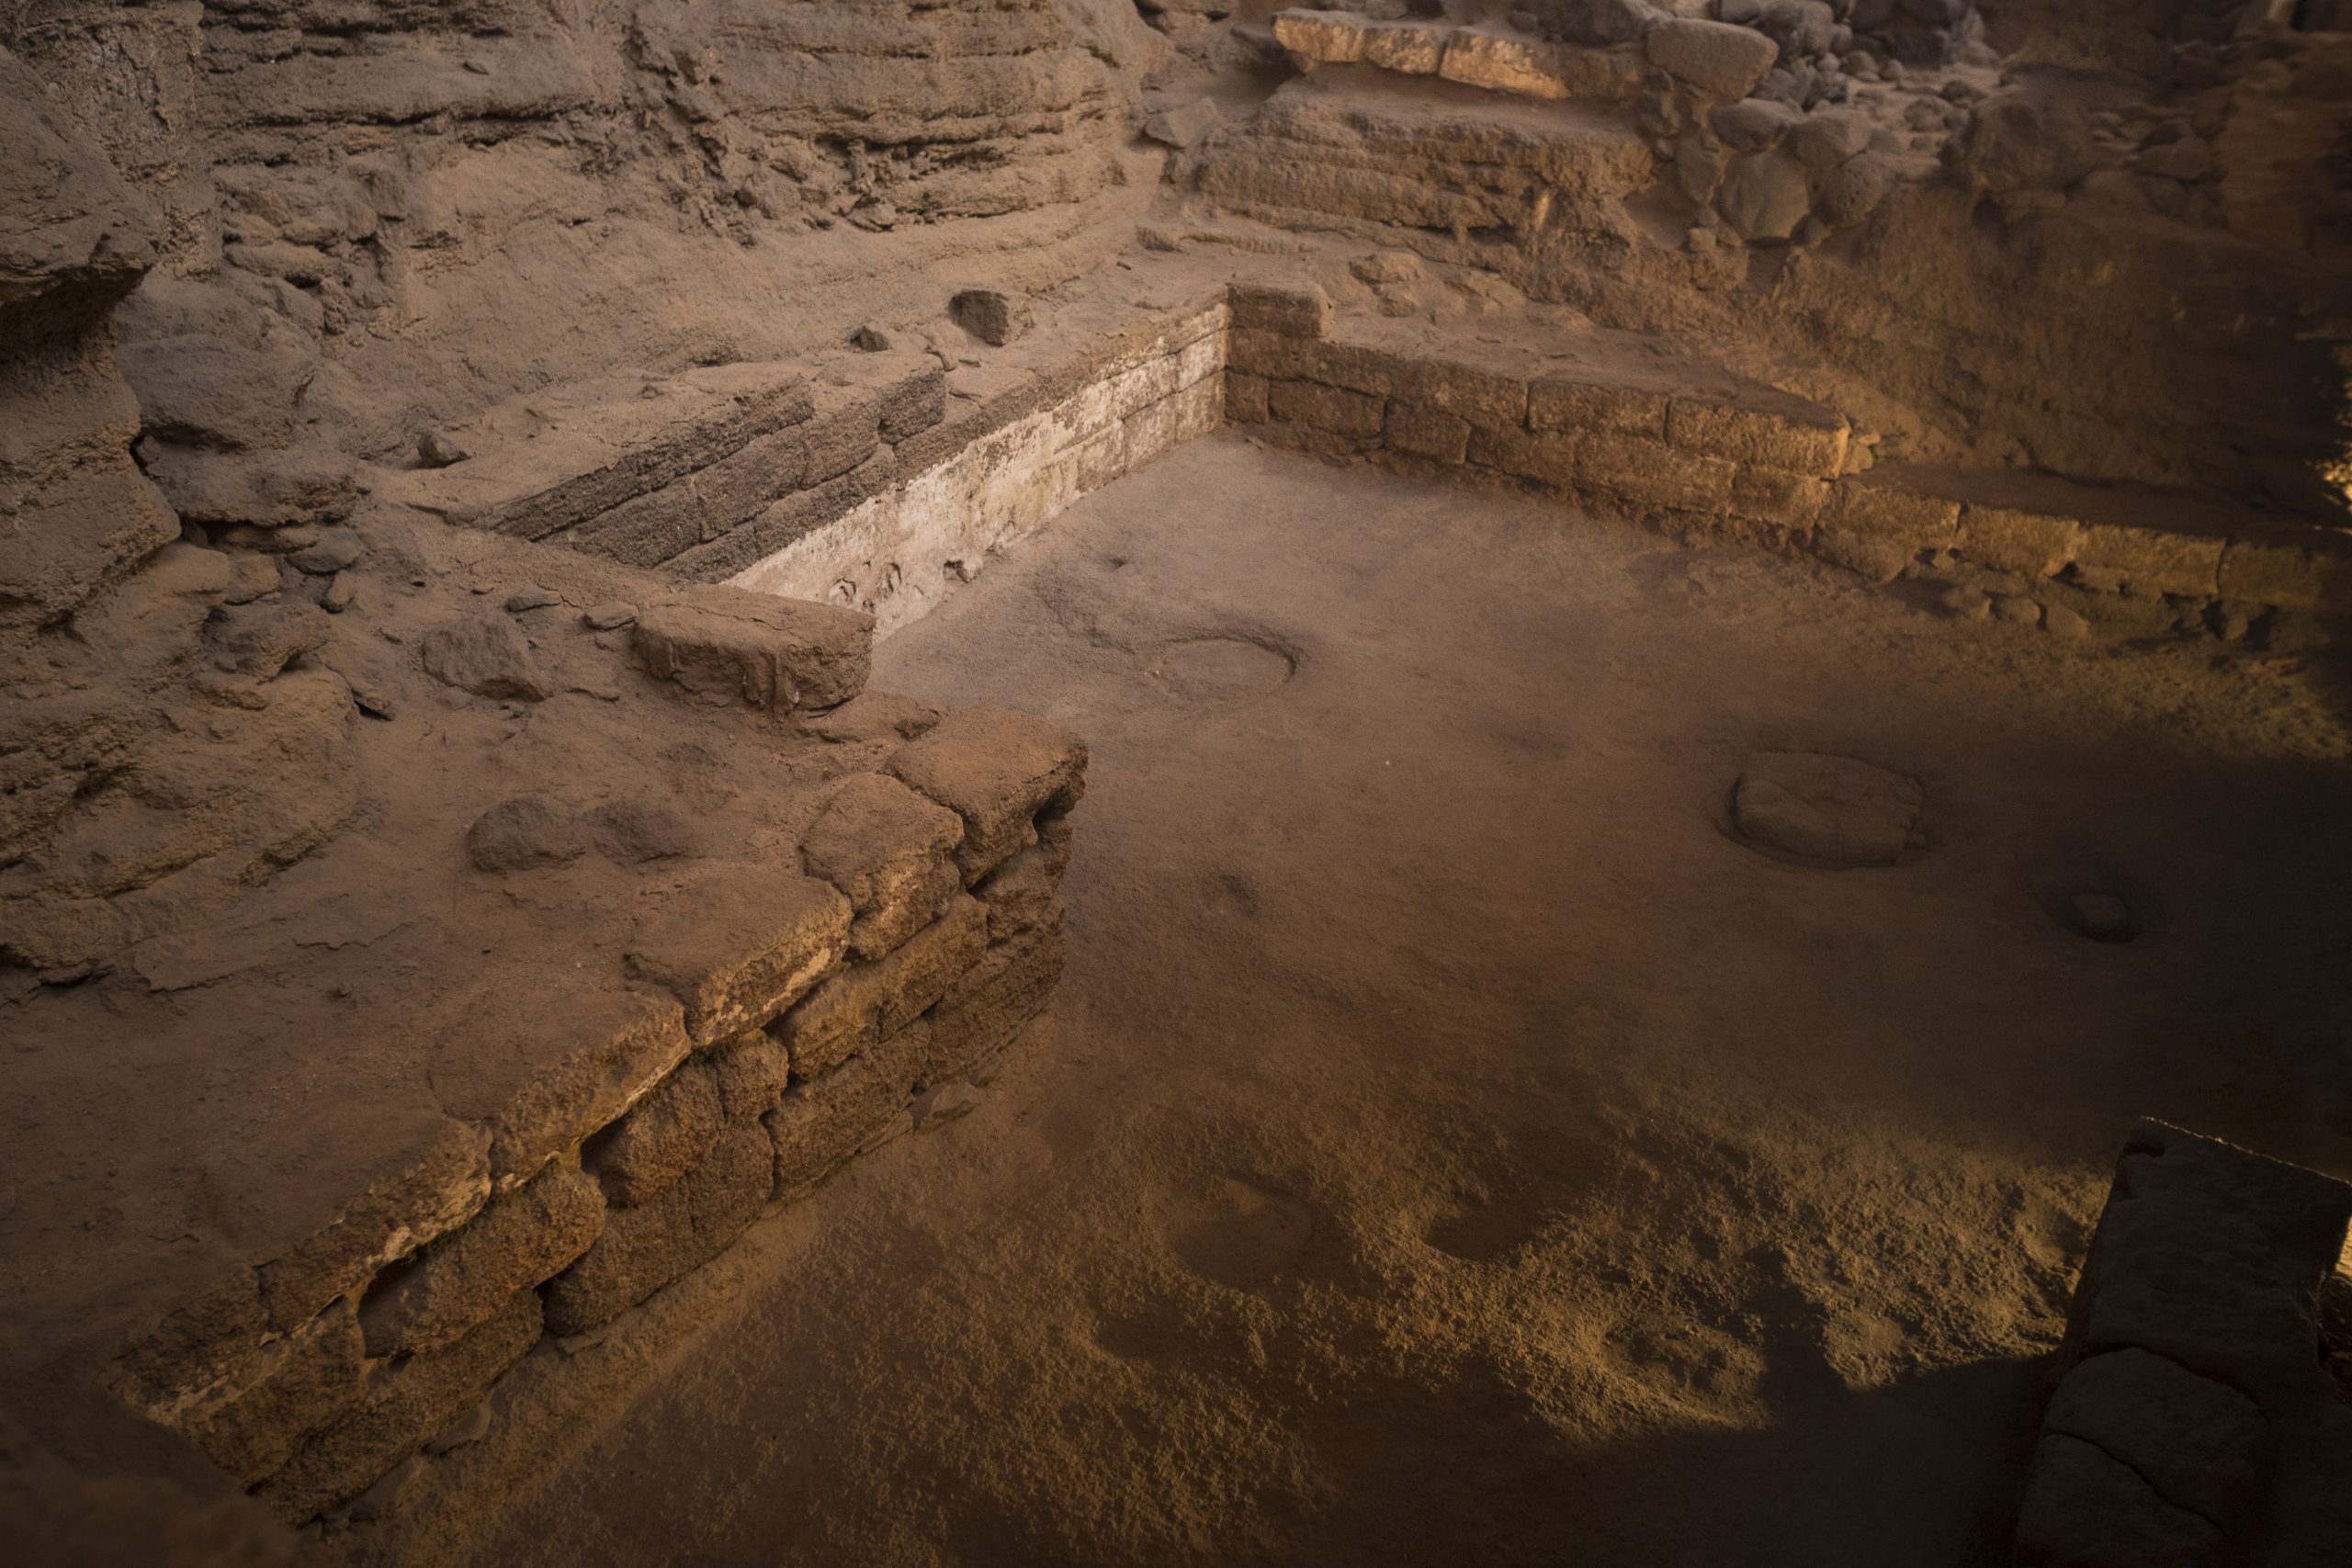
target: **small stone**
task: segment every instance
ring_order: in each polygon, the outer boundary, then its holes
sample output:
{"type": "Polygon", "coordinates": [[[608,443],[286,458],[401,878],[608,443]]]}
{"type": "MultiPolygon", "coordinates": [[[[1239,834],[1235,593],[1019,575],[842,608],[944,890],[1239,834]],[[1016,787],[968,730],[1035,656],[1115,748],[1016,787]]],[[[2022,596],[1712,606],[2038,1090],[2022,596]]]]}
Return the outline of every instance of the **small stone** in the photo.
{"type": "Polygon", "coordinates": [[[2039,625],[2042,607],[2027,594],[1995,594],[1992,603],[1992,614],[1996,619],[2008,623],[2025,625],[2039,625]]]}
{"type": "Polygon", "coordinates": [[[1755,151],[1773,147],[1800,121],[1798,114],[1783,103],[1749,97],[1714,109],[1708,121],[1715,136],[1735,152],[1755,151]]]}
{"type": "Polygon", "coordinates": [[[576,1334],[557,1337],[554,1341],[559,1350],[567,1357],[576,1356],[602,1343],[605,1336],[605,1330],[602,1325],[576,1334]]]}
{"type": "Polygon", "coordinates": [[[1717,249],[1717,238],[1713,231],[1703,227],[1692,227],[1686,236],[1686,246],[1692,254],[1710,254],[1717,249]]]}
{"type": "Polygon", "coordinates": [[[473,454],[446,431],[429,430],[418,436],[417,448],[420,463],[427,468],[443,468],[466,460],[473,454]]]}
{"type": "Polygon", "coordinates": [[[1849,161],[1829,176],[1815,205],[1815,211],[1833,231],[1859,227],[1883,201],[1900,177],[1894,161],[1878,152],[1866,152],[1849,161]]]}
{"type": "Polygon", "coordinates": [[[1380,285],[1416,281],[1424,276],[1425,268],[1419,257],[1409,251],[1385,250],[1356,258],[1349,264],[1350,271],[1357,279],[1369,285],[1380,285]]]}
{"type": "Polygon", "coordinates": [[[444,683],[480,696],[540,702],[556,690],[524,635],[509,617],[481,613],[461,622],[427,632],[421,644],[421,659],[424,671],[444,683]]]}
{"type": "Polygon", "coordinates": [[[320,600],[321,607],[332,614],[341,614],[349,608],[356,601],[357,594],[356,578],[348,571],[339,573],[331,580],[320,600]]]}
{"type": "Polygon", "coordinates": [[[1923,845],[1918,823],[1925,798],[1923,787],[1912,778],[1857,759],[1813,752],[1774,752],[1755,757],[1736,784],[1733,807],[1734,823],[1741,837],[1753,845],[1833,868],[1894,865],[1923,845]]]}
{"type": "Polygon", "coordinates": [[[1935,597],[1934,605],[1938,613],[1951,618],[1973,620],[1987,618],[1991,610],[1991,600],[1983,591],[1965,584],[1954,583],[1946,585],[1935,597]]]}
{"type": "Polygon", "coordinates": [[[503,609],[510,614],[521,614],[555,605],[562,602],[560,595],[547,589],[535,585],[515,592],[504,601],[503,609]]]}
{"type": "Polygon", "coordinates": [[[870,325],[862,325],[850,333],[846,341],[849,346],[861,352],[873,353],[887,352],[892,347],[892,341],[888,334],[870,325]]]}
{"type": "Polygon", "coordinates": [[[356,563],[366,552],[357,536],[347,529],[336,528],[322,531],[317,542],[287,557],[297,569],[309,575],[330,577],[356,563]]]}
{"type": "Polygon", "coordinates": [[[633,624],[638,618],[637,607],[627,603],[615,601],[595,604],[583,612],[582,619],[585,625],[596,631],[612,631],[633,624]]]}
{"type": "Polygon", "coordinates": [[[1145,136],[1170,147],[1181,150],[1193,147],[1215,127],[1219,118],[1216,104],[1206,99],[1200,99],[1175,108],[1159,111],[1146,118],[1142,129],[1145,136]]]}
{"type": "Polygon", "coordinates": [[[2075,894],[2067,903],[2067,923],[2076,933],[2093,941],[2109,943],[2130,942],[2140,933],[2141,927],[2130,906],[2120,897],[2102,893],[2075,894]]]}
{"type": "Polygon", "coordinates": [[[437,1457],[479,1441],[488,1434],[492,1424],[492,1409],[485,1401],[468,1415],[459,1418],[425,1444],[425,1452],[437,1457]]]}
{"type": "Polygon", "coordinates": [[[1808,212],[1812,201],[1802,165],[1779,152],[1750,152],[1731,163],[1716,197],[1716,209],[1742,240],[1787,240],[1808,212]]]}
{"type": "Polygon", "coordinates": [[[950,319],[979,340],[993,346],[1006,346],[1025,333],[1035,321],[1028,300],[995,289],[973,288],[959,291],[949,303],[950,319]]]}
{"type": "Polygon", "coordinates": [[[1778,46],[1759,33],[1736,25],[1702,19],[1677,17],[1661,22],[1645,34],[1645,46],[1650,62],[1702,92],[1721,99],[1735,100],[1747,96],[1764,77],[1780,53],[1778,46]]]}
{"type": "Polygon", "coordinates": [[[630,799],[608,803],[588,815],[589,831],[596,848],[610,859],[625,864],[693,856],[698,850],[698,839],[691,821],[673,807],[658,801],[630,799]]]}
{"type": "Polygon", "coordinates": [[[2044,631],[2067,637],[2078,638],[2087,635],[2089,624],[2086,618],[2070,607],[2057,604],[2044,604],[2041,624],[2044,631]]]}
{"type": "Polygon", "coordinates": [[[914,1127],[919,1130],[957,1119],[974,1109],[986,1098],[980,1090],[965,1082],[951,1082],[930,1091],[918,1099],[910,1108],[914,1127]]]}
{"type": "Polygon", "coordinates": [[[497,874],[569,862],[582,854],[583,847],[568,811],[548,796],[528,793],[500,803],[482,814],[467,831],[469,856],[480,870],[497,874]]]}

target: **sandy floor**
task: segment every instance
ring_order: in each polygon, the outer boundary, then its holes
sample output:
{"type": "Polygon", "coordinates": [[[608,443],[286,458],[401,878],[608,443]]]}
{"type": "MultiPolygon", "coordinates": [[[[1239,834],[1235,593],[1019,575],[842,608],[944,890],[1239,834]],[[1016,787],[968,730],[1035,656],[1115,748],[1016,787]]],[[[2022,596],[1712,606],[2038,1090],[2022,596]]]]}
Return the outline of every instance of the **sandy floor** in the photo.
{"type": "Polygon", "coordinates": [[[356,1546],[374,1559],[519,1564],[1371,1562],[1896,1565],[2003,1562],[2022,1441],[2078,1254],[2128,1120],[2153,1113],[2352,1175],[2351,973],[2352,761],[2317,676],[2202,650],[2085,653],[2028,630],[1937,621],[1850,581],[1755,555],[1691,555],[1632,529],[1259,452],[1231,434],[1204,441],[1087,501],[1050,535],[882,649],[876,685],[1030,707],[1089,737],[1095,763],[1068,887],[1072,953],[1054,1032],[1030,1043],[964,1121],[890,1145],[756,1234],[729,1264],[642,1313],[667,1348],[606,1344],[600,1420],[536,1404],[523,1378],[495,1431],[356,1546]],[[1776,863],[1725,835],[1726,793],[1751,752],[1792,747],[1852,751],[1925,780],[1933,849],[1906,868],[1838,873],[1776,863]],[[2070,935],[2048,905],[2089,888],[2127,894],[2151,929],[2123,947],[2070,935]]]}

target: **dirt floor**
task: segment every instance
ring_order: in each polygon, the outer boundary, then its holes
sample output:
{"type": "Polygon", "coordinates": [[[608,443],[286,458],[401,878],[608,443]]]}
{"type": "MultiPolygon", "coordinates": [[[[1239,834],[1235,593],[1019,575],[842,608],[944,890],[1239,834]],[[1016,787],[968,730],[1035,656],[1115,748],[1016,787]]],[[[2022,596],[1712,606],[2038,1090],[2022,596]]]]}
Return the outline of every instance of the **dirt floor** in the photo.
{"type": "Polygon", "coordinates": [[[2196,648],[2089,649],[2013,626],[1944,622],[1854,581],[1751,553],[1690,553],[1631,527],[1268,453],[1230,434],[1200,442],[1082,502],[1054,531],[879,650],[876,686],[1027,707],[1089,738],[1094,762],[1068,886],[1070,956],[1054,1028],[1020,1046],[969,1116],[886,1147],[545,1379],[512,1379],[487,1438],[437,1466],[392,1520],[338,1538],[362,1560],[390,1563],[1508,1563],[1909,1565],[2006,1562],[2021,1458],[2075,1265],[2128,1122],[2150,1113],[2352,1176],[2352,1076],[2346,1072],[2352,775],[2343,689],[2319,670],[2196,648]],[[1930,848],[1914,864],[1838,873],[1770,860],[1727,832],[1728,792],[1751,754],[1792,747],[1859,754],[1924,781],[1930,848]],[[2127,945],[2075,936],[2052,911],[2085,890],[2122,894],[2148,928],[2127,945]]]}

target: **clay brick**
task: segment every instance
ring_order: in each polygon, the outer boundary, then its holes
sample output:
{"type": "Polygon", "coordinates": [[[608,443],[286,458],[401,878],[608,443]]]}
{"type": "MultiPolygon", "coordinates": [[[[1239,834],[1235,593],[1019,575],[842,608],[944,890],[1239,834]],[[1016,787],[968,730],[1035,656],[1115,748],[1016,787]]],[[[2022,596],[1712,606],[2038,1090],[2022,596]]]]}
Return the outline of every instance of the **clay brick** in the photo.
{"type": "Polygon", "coordinates": [[[814,489],[854,470],[874,455],[881,443],[881,403],[871,395],[858,395],[817,415],[803,428],[806,446],[805,486],[814,489]]]}
{"type": "Polygon", "coordinates": [[[545,1289],[547,1326],[557,1335],[574,1335],[596,1327],[718,1255],[755,1220],[774,1190],[774,1157],[769,1134],[759,1122],[742,1122],[725,1130],[703,1162],[658,1196],[640,1207],[614,1211],[597,1243],[545,1289]]]}
{"type": "Polygon", "coordinates": [[[878,404],[879,433],[883,440],[897,443],[938,425],[946,416],[947,396],[944,370],[934,362],[883,389],[878,404]]]}
{"type": "Polygon", "coordinates": [[[1662,393],[1557,378],[1548,378],[1533,381],[1529,389],[1529,427],[1534,430],[1600,431],[1664,441],[1668,398],[1662,393]]]}
{"type": "Polygon", "coordinates": [[[931,1016],[931,1036],[917,1080],[927,1087],[957,1076],[1007,1046],[1024,1026],[1046,1008],[1063,968],[1065,943],[1058,919],[1033,928],[994,947],[939,1000],[931,1016]]]}
{"type": "Polygon", "coordinates": [[[519,1291],[494,1317],[447,1349],[401,1359],[373,1370],[362,1404],[344,1418],[310,1441],[292,1460],[259,1488],[255,1495],[289,1524],[301,1524],[365,1489],[483,1398],[496,1381],[526,1353],[541,1334],[540,1301],[534,1292],[519,1291]]]}
{"type": "Polygon", "coordinates": [[[1043,813],[1067,813],[1083,795],[1087,750],[1074,736],[1028,716],[984,704],[958,710],[892,756],[886,770],[963,818],[966,836],[955,854],[967,886],[1034,840],[1035,819],[1043,813]]]}
{"type": "Polygon", "coordinates": [[[2018,1527],[2018,1561],[2023,1568],[2202,1568],[2218,1561],[2222,1537],[2211,1522],[2166,1502],[2128,1467],[2088,1442],[2055,1433],[2042,1438],[2036,1447],[2033,1469],[2018,1527]]]}
{"type": "Polygon", "coordinates": [[[1061,908],[1057,890],[1068,858],[1043,842],[1012,858],[974,888],[974,894],[987,906],[989,941],[999,943],[1037,925],[1058,923],[1061,908]]]}
{"type": "Polygon", "coordinates": [[[1736,468],[1732,483],[1731,508],[1737,515],[1790,527],[1806,526],[1820,513],[1830,489],[1829,480],[1753,465],[1742,465],[1736,468]]]}
{"type": "Polygon", "coordinates": [[[615,1207],[634,1207],[652,1200],[703,1160],[718,1138],[723,1122],[718,1084],[707,1063],[691,1058],[643,1097],[628,1113],[582,1145],[582,1166],[615,1207]]]}
{"type": "MultiPolygon", "coordinates": [[[[2243,1393],[2143,1349],[2128,1348],[2087,1358],[2069,1371],[2050,1400],[2043,1431],[2082,1438],[2124,1462],[2166,1499],[2211,1521],[2229,1521],[2252,1501],[2267,1457],[2267,1429],[2260,1409],[2243,1393]]],[[[2217,1258],[2211,1267],[2229,1267],[2217,1258]]]]}
{"type": "Polygon", "coordinates": [[[2218,538],[2164,533],[2143,528],[2094,524],[2084,526],[2073,563],[2083,573],[2118,578],[2126,588],[2146,595],[2164,593],[2212,598],[2217,592],[2224,541],[2218,538]]]}
{"type": "Polygon", "coordinates": [[[2225,547],[2216,573],[2220,595],[2226,600],[2291,608],[2327,611],[2352,611],[2352,551],[2328,547],[2308,548],[2295,545],[2236,539],[2225,547]]]}
{"type": "Polygon", "coordinates": [[[1317,340],[1286,335],[1270,330],[1237,327],[1230,333],[1228,368],[1268,381],[1328,378],[1326,346],[1317,340]]]}
{"type": "Polygon", "coordinates": [[[184,1420],[186,1433],[223,1470],[242,1485],[252,1486],[279,1469],[309,1438],[358,1402],[363,1393],[361,1335],[349,1303],[339,1300],[313,1321],[254,1351],[236,1372],[232,1385],[184,1420]]]}
{"type": "Polygon", "coordinates": [[[1842,468],[1849,432],[1843,418],[1792,397],[1773,400],[1773,407],[1726,405],[1691,398],[1676,398],[1670,400],[1667,416],[1668,443],[1687,451],[1825,478],[1835,478],[1842,468]]]}
{"type": "Polygon", "coordinates": [[[1962,507],[1958,532],[1959,548],[1971,559],[1990,569],[2038,579],[2054,576],[2073,559],[2083,534],[2080,524],[2070,518],[1970,503],[1962,507]]]}
{"type": "Polygon", "coordinates": [[[632,976],[663,987],[676,997],[684,1011],[687,1036],[697,1046],[708,1046],[765,1023],[802,997],[845,953],[852,919],[851,903],[832,886],[814,878],[761,868],[719,865],[670,894],[667,903],[639,917],[626,959],[632,976]]]}
{"type": "Polygon", "coordinates": [[[804,868],[842,892],[855,914],[847,938],[852,956],[869,961],[890,952],[933,919],[948,897],[961,886],[960,874],[950,857],[964,837],[961,818],[954,812],[917,794],[894,777],[862,773],[843,781],[803,837],[800,849],[804,868]]]}
{"type": "Polygon", "coordinates": [[[1229,419],[1239,423],[1262,423],[1269,418],[1269,382],[1261,376],[1238,371],[1228,371],[1227,378],[1227,408],[1229,419]]]}
{"type": "Polygon", "coordinates": [[[673,682],[696,701],[718,705],[738,702],[770,710],[807,710],[834,706],[862,690],[870,668],[871,618],[846,609],[721,587],[697,589],[693,598],[656,604],[640,612],[632,630],[632,656],[638,667],[657,679],[673,682]]]}
{"type": "Polygon", "coordinates": [[[1381,433],[1384,405],[1380,398],[1308,381],[1285,380],[1272,383],[1270,391],[1270,410],[1274,420],[1300,423],[1330,433],[1359,439],[1374,438],[1381,433]]]}
{"type": "Polygon", "coordinates": [[[1459,465],[1464,460],[1471,427],[1469,422],[1455,415],[1401,402],[1387,405],[1382,434],[1384,445],[1389,449],[1430,458],[1450,465],[1459,465]]]}
{"type": "Polygon", "coordinates": [[[1957,534],[1961,503],[1928,497],[1894,486],[1848,479],[1832,485],[1821,514],[1823,525],[1862,536],[1894,539],[1914,549],[1952,543],[1957,534]]]}
{"type": "MultiPolygon", "coordinates": [[[[861,1150],[904,1111],[911,1079],[884,1070],[861,1055],[820,1079],[796,1085],[778,1106],[762,1120],[771,1154],[774,1191],[782,1196],[813,1185],[861,1150]]],[[[928,1039],[929,1025],[922,1022],[891,1043],[894,1057],[914,1055],[928,1039]]]]}
{"type": "Polygon", "coordinates": [[[1272,35],[1282,46],[1306,62],[1317,63],[1347,63],[1361,60],[1364,55],[1366,23],[1363,17],[1347,11],[1293,8],[1277,12],[1272,19],[1272,35]]]}
{"type": "Polygon", "coordinates": [[[790,1050],[795,1077],[814,1079],[833,1070],[851,1055],[867,1051],[933,1005],[982,954],[988,939],[988,907],[969,896],[956,895],[933,924],[878,963],[844,966],[776,1022],[775,1033],[790,1050]]]}
{"type": "Polygon", "coordinates": [[[1371,385],[1344,384],[1455,415],[1475,424],[1518,429],[1527,423],[1530,391],[1525,381],[1450,362],[1377,355],[1371,385]]]}
{"type": "Polygon", "coordinates": [[[747,1121],[770,1110],[787,1087],[790,1074],[789,1048],[764,1031],[755,1030],[715,1050],[709,1058],[714,1080],[718,1091],[721,1114],[728,1122],[747,1121]]]}
{"type": "Polygon", "coordinates": [[[558,1166],[493,1201],[472,1222],[387,1273],[363,1301],[358,1318],[368,1355],[376,1357],[435,1350],[452,1345],[496,1314],[518,1291],[537,1286],[580,1256],[602,1234],[606,1209],[596,1181],[579,1169],[558,1166]]]}
{"type": "MultiPolygon", "coordinates": [[[[288,1332],[311,1322],[335,1298],[356,1292],[384,1265],[466,1222],[486,1202],[499,1168],[501,1125],[495,1122],[491,1132],[452,1122],[407,1171],[375,1184],[344,1209],[338,1218],[258,1270],[261,1296],[273,1327],[288,1332]]],[[[611,1024],[627,1032],[631,1025],[615,1019],[611,1024]]]]}
{"type": "Polygon", "coordinates": [[[1301,289],[1238,282],[1229,288],[1228,299],[1234,328],[1263,330],[1294,337],[1320,338],[1328,332],[1332,312],[1329,298],[1319,286],[1308,285],[1301,289]]]}

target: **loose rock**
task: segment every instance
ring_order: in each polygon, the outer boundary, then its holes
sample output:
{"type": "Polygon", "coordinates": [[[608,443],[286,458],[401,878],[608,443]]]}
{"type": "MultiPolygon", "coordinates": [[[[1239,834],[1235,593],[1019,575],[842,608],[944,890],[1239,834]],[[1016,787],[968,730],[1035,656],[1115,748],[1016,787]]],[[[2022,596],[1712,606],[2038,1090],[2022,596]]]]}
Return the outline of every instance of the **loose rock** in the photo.
{"type": "Polygon", "coordinates": [[[1918,821],[1925,801],[1924,788],[1912,778],[1857,759],[1815,752],[1773,752],[1756,757],[1741,775],[1734,794],[1734,821],[1739,835],[1753,845],[1830,867],[1851,868],[1896,864],[1923,845],[1918,821]]]}

